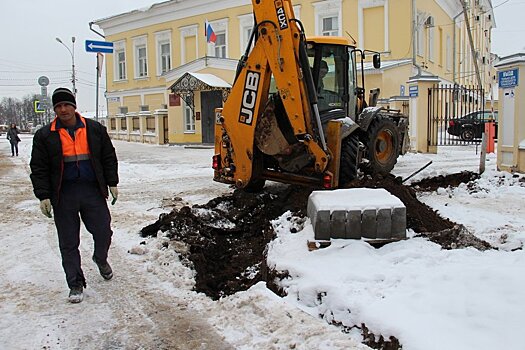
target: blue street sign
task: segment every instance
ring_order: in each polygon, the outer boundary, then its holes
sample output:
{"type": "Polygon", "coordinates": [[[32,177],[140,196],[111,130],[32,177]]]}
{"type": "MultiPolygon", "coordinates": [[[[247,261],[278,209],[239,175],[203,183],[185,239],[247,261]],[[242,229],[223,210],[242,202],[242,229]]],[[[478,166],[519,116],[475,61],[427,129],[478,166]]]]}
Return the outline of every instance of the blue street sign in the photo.
{"type": "Polygon", "coordinates": [[[418,95],[418,86],[416,85],[412,85],[414,86],[409,86],[409,96],[412,97],[417,97],[418,95]]]}
{"type": "Polygon", "coordinates": [[[499,74],[498,78],[499,84],[499,88],[508,88],[518,86],[519,76],[519,70],[520,69],[516,68],[515,69],[504,71],[500,71],[499,74]]]}
{"type": "Polygon", "coordinates": [[[85,43],[85,47],[87,52],[92,52],[109,53],[113,53],[113,43],[111,42],[97,41],[90,40],[86,40],[85,43]]]}

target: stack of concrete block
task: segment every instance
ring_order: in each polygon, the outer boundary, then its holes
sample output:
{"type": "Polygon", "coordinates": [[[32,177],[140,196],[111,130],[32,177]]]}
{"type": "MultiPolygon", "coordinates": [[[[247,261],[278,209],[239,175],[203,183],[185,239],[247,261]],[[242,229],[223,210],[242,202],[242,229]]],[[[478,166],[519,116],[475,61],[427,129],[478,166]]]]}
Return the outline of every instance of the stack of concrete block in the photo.
{"type": "Polygon", "coordinates": [[[384,189],[354,188],[356,189],[342,189],[327,191],[313,191],[308,199],[307,212],[313,227],[316,240],[327,240],[331,238],[354,239],[406,239],[406,208],[400,199],[394,196],[384,189]]]}

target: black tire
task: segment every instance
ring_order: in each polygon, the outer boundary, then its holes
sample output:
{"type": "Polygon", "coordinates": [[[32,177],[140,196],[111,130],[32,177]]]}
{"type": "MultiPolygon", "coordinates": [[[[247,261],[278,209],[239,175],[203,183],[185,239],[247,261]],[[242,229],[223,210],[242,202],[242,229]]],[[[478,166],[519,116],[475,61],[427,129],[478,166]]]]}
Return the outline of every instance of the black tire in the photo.
{"type": "Polygon", "coordinates": [[[471,128],[466,128],[464,129],[463,129],[460,136],[463,141],[470,141],[474,140],[475,134],[474,130],[471,128]]]}
{"type": "Polygon", "coordinates": [[[357,174],[358,166],[357,162],[358,158],[359,140],[357,135],[352,134],[342,140],[341,149],[341,155],[339,175],[339,187],[343,186],[349,182],[357,178],[357,174]]]}
{"type": "Polygon", "coordinates": [[[393,121],[387,118],[379,116],[372,121],[366,133],[364,143],[367,148],[367,156],[368,162],[364,168],[364,172],[373,176],[378,174],[384,176],[388,175],[397,162],[397,158],[399,154],[400,138],[399,132],[397,127],[393,121]]]}

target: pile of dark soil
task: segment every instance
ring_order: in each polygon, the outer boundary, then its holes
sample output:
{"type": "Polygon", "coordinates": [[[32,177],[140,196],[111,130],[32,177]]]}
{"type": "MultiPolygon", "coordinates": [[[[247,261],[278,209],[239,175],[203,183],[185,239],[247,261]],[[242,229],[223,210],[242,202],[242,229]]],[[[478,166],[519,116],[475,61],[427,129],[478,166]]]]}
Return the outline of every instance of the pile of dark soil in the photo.
{"type": "MultiPolygon", "coordinates": [[[[382,177],[378,176],[374,178],[366,177],[352,182],[346,187],[353,188],[365,187],[368,188],[383,188],[401,200],[406,207],[407,213],[407,228],[411,229],[418,233],[425,232],[438,232],[447,229],[453,228],[455,224],[449,220],[440,216],[432,209],[417,199],[416,192],[412,186],[406,186],[401,183],[401,179],[393,176],[382,177]]],[[[439,179],[440,187],[447,187],[443,179],[439,179]]],[[[452,175],[448,179],[453,183],[458,182],[452,175]]]]}
{"type": "MultiPolygon", "coordinates": [[[[238,190],[231,194],[213,199],[204,205],[185,206],[160,216],[159,220],[141,230],[141,236],[156,236],[159,230],[167,233],[171,239],[183,242],[189,247],[187,255],[181,260],[190,261],[196,271],[196,290],[216,299],[248,288],[262,280],[268,281],[268,274],[273,276],[275,272],[266,270],[264,252],[268,243],[274,236],[270,221],[277,218],[287,211],[291,211],[295,216],[304,217],[306,213],[307,198],[313,189],[289,185],[266,186],[264,191],[258,194],[253,194],[238,190]]],[[[462,226],[442,217],[432,209],[417,199],[415,188],[429,190],[440,187],[453,187],[476,178],[477,174],[464,172],[421,181],[409,186],[401,185],[401,180],[392,176],[371,178],[367,177],[352,182],[346,187],[384,188],[401,200],[407,208],[407,227],[447,249],[460,248],[467,246],[473,246],[480,250],[490,248],[489,244],[474,237],[462,226]]]]}
{"type": "MultiPolygon", "coordinates": [[[[196,291],[204,293],[214,300],[249,288],[260,281],[266,281],[268,288],[281,295],[277,281],[285,277],[284,272],[268,270],[266,263],[265,250],[268,244],[275,236],[270,222],[290,210],[294,216],[305,217],[308,198],[312,189],[297,186],[276,184],[268,187],[257,195],[238,190],[231,194],[213,199],[204,205],[185,206],[160,216],[159,220],[141,230],[141,236],[156,236],[159,231],[168,232],[167,236],[174,240],[185,243],[189,248],[180,259],[188,262],[196,272],[196,291]]],[[[384,188],[401,200],[407,208],[407,227],[447,249],[461,248],[468,245],[482,250],[491,248],[489,244],[474,237],[464,227],[438,215],[435,211],[417,199],[416,191],[437,189],[439,187],[453,187],[478,177],[473,173],[461,173],[421,181],[410,186],[403,185],[400,179],[392,176],[360,179],[348,184],[349,188],[365,187],[370,188],[384,188]]],[[[396,349],[398,344],[397,339],[384,340],[380,335],[377,345],[371,341],[369,345],[379,349],[396,349]]],[[[377,339],[368,334],[367,339],[377,339]]]]}
{"type": "Polygon", "coordinates": [[[158,221],[140,230],[142,236],[156,236],[158,231],[169,231],[167,236],[174,240],[181,241],[189,246],[188,255],[182,258],[190,261],[197,273],[195,289],[215,299],[247,289],[263,279],[262,273],[265,269],[264,249],[274,236],[270,221],[280,216],[288,210],[304,217],[308,196],[311,191],[300,187],[279,185],[258,194],[252,194],[238,190],[229,195],[216,198],[203,205],[186,206],[161,216],[158,221]]]}
{"type": "Polygon", "coordinates": [[[456,187],[463,183],[468,183],[475,180],[479,179],[480,175],[476,173],[468,171],[464,171],[460,173],[451,174],[447,175],[440,175],[436,177],[431,178],[427,178],[411,184],[411,187],[418,190],[427,191],[434,191],[441,187],[443,188],[450,187],[456,187]]]}

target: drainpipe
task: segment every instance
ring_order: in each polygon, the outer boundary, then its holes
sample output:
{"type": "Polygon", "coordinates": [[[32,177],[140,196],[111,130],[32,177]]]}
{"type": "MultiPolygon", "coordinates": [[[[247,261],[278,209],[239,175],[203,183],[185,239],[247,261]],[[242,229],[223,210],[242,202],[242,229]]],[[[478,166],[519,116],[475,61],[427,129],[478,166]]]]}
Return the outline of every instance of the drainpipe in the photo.
{"type": "Polygon", "coordinates": [[[457,15],[453,17],[453,81],[455,85],[456,83],[456,60],[457,56],[456,49],[457,51],[456,44],[456,19],[463,14],[464,11],[462,9],[462,11],[457,14],[457,15]]]}
{"type": "Polygon", "coordinates": [[[417,64],[416,54],[417,55],[416,47],[417,43],[417,17],[416,0],[412,0],[411,4],[412,8],[412,63],[414,67],[416,67],[418,71],[417,76],[421,76],[422,69],[420,68],[422,67],[417,64]]]}

